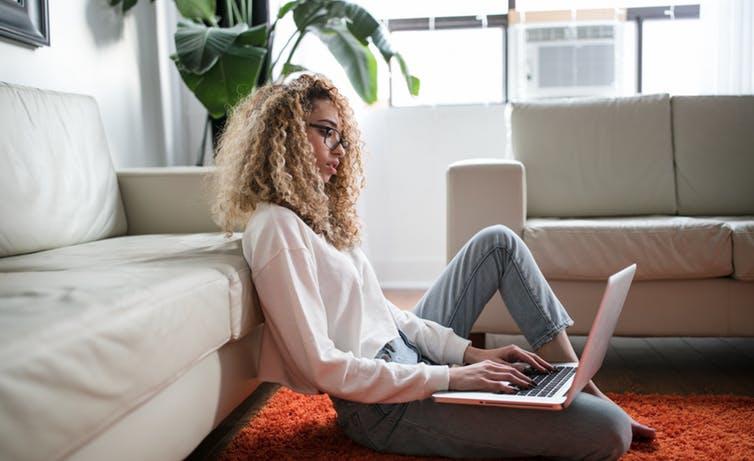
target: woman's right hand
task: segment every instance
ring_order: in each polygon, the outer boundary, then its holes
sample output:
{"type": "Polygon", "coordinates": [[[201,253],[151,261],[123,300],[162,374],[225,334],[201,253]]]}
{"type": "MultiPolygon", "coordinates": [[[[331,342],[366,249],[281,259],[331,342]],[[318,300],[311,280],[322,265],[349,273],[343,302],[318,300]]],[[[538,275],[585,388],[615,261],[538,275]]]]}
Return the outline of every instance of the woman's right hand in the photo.
{"type": "Polygon", "coordinates": [[[489,360],[485,360],[469,365],[450,368],[449,390],[466,391],[479,391],[492,392],[513,393],[517,390],[513,386],[523,389],[531,387],[534,381],[510,364],[503,364],[489,360]]]}

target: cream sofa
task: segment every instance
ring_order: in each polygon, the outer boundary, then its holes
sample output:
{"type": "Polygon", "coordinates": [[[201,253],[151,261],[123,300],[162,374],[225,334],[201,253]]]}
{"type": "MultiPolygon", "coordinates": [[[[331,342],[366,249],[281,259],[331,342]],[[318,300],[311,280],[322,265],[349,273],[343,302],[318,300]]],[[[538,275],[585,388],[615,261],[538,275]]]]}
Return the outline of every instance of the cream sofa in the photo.
{"type": "MultiPolygon", "coordinates": [[[[609,274],[631,263],[638,262],[638,271],[615,334],[633,336],[754,336],[754,96],[685,96],[651,95],[610,99],[580,99],[510,104],[508,118],[511,159],[474,159],[451,164],[447,172],[447,259],[452,258],[467,239],[484,226],[502,223],[519,234],[531,249],[546,278],[576,321],[571,333],[587,334],[609,274]]],[[[519,332],[496,294],[474,327],[474,332],[509,333],[519,332]]]]}
{"type": "Polygon", "coordinates": [[[210,220],[202,179],[210,171],[205,168],[161,168],[114,171],[97,106],[92,97],[52,92],[0,83],[0,286],[0,460],[177,460],[185,458],[224,417],[257,387],[251,364],[261,317],[237,234],[227,241],[210,220]]]}

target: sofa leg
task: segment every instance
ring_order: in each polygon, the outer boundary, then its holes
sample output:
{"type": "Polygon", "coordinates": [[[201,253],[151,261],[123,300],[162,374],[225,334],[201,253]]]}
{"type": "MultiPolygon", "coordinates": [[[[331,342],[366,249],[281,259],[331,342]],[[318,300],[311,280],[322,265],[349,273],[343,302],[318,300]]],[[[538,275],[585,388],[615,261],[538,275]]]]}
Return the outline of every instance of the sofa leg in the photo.
{"type": "Polygon", "coordinates": [[[486,338],[486,334],[482,333],[474,332],[469,335],[469,339],[471,340],[472,344],[471,344],[473,347],[485,349],[486,338]]]}

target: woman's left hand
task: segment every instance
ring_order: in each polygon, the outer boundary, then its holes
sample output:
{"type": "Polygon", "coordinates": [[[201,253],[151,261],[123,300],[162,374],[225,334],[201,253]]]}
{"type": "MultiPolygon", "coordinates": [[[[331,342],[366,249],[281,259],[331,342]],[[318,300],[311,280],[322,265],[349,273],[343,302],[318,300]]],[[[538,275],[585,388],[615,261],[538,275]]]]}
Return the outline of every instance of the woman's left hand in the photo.
{"type": "Polygon", "coordinates": [[[509,345],[507,346],[491,349],[482,349],[470,346],[466,350],[463,357],[464,363],[468,364],[480,362],[484,360],[491,360],[498,363],[511,364],[519,362],[528,364],[535,369],[541,372],[547,373],[553,371],[554,367],[536,354],[525,350],[515,345],[509,345]]]}

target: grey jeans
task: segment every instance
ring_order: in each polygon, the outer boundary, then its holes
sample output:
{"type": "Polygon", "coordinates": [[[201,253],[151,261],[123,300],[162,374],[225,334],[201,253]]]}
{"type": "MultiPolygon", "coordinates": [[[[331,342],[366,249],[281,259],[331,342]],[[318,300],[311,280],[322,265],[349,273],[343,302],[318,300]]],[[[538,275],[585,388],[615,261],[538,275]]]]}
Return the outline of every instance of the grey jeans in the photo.
{"type": "MultiPolygon", "coordinates": [[[[612,403],[582,392],[567,409],[560,411],[529,410],[437,403],[429,399],[396,404],[364,404],[331,397],[338,415],[338,423],[349,437],[358,443],[378,451],[411,455],[486,458],[537,456],[570,459],[616,459],[629,449],[631,438],[630,419],[621,408],[612,403]]],[[[500,292],[513,318],[532,347],[537,349],[573,322],[550,288],[522,240],[505,226],[498,225],[485,228],[472,237],[453,259],[438,279],[413,310],[416,315],[452,328],[460,336],[467,337],[481,311],[496,291],[500,292]]],[[[430,362],[401,333],[401,337],[385,346],[378,356],[401,363],[430,362]]]]}

